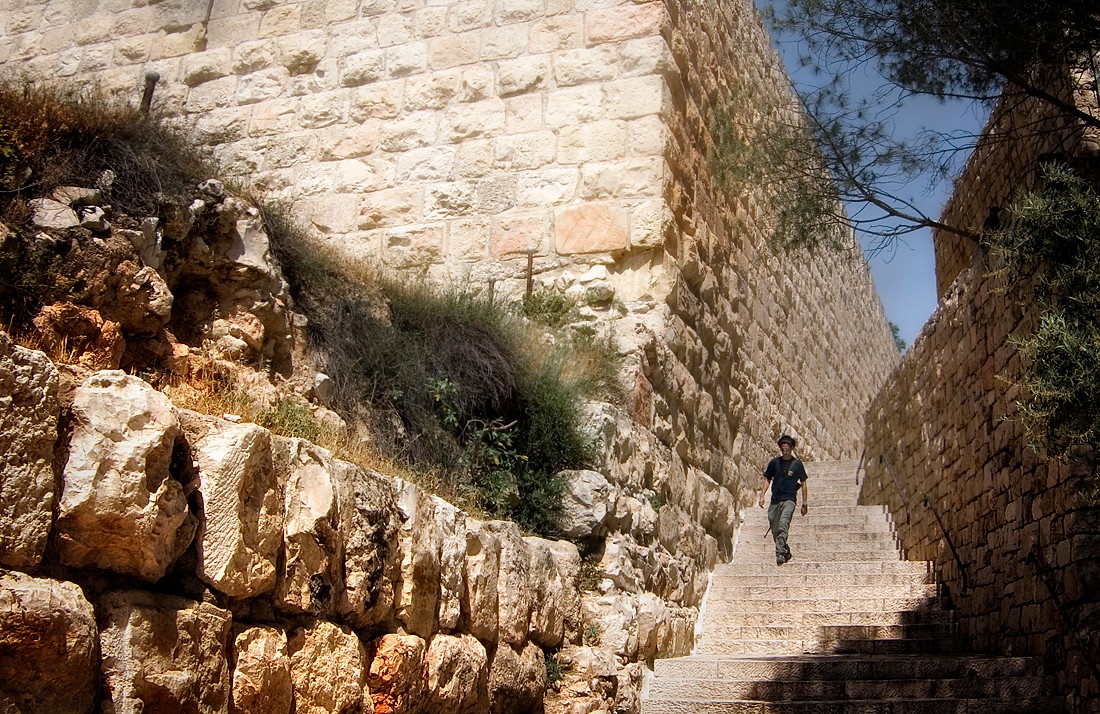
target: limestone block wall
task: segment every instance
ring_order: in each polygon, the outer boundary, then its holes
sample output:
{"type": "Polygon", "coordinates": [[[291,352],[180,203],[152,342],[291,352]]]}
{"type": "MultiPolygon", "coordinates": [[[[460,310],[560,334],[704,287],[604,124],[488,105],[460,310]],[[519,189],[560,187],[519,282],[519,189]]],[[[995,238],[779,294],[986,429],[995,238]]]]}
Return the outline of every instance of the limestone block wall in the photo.
{"type": "Polygon", "coordinates": [[[608,473],[625,498],[662,504],[663,526],[653,532],[672,554],[689,551],[693,566],[666,586],[651,568],[643,584],[687,605],[698,601],[699,568],[729,549],[738,505],[747,501],[780,433],[796,434],[805,458],[858,457],[864,408],[899,357],[862,258],[775,256],[766,245],[766,195],[731,195],[714,181],[707,164],[710,114],[733,86],[764,94],[788,91],[784,74],[750,3],[695,0],[187,0],[16,0],[0,11],[0,63],[4,71],[88,84],[133,102],[140,97],[146,72],[159,73],[152,108],[193,131],[226,172],[277,198],[290,200],[319,237],[392,268],[516,295],[525,288],[529,268],[538,284],[595,302],[590,316],[627,351],[633,368],[630,426],[600,422],[608,437],[608,473]]]}
{"type": "MultiPolygon", "coordinates": [[[[1067,157],[1076,153],[1083,139],[1080,133],[1058,126],[1056,115],[1045,105],[1035,100],[1005,99],[996,106],[981,138],[957,183],[967,189],[954,191],[943,211],[942,222],[977,234],[990,222],[995,223],[997,210],[1010,204],[1019,189],[1031,186],[1038,177],[1041,158],[1047,156],[1067,157]]],[[[938,295],[942,299],[960,272],[968,268],[977,245],[974,240],[944,231],[935,231],[934,236],[938,295]]]]}
{"type": "Polygon", "coordinates": [[[146,71],[159,73],[153,109],[194,129],[200,142],[211,147],[223,173],[237,176],[272,197],[293,200],[298,216],[349,253],[370,255],[393,269],[410,269],[483,287],[492,279],[497,289],[514,293],[524,286],[529,252],[535,273],[556,276],[571,264],[577,277],[593,264],[620,263],[626,255],[648,269],[647,255],[664,245],[666,221],[662,195],[668,169],[663,158],[669,93],[660,72],[668,63],[668,50],[659,34],[665,15],[662,3],[595,0],[446,0],[230,0],[145,2],[141,0],[21,0],[0,11],[0,61],[6,70],[97,85],[108,93],[137,102],[146,71]]]}
{"type": "MultiPolygon", "coordinates": [[[[577,676],[592,689],[572,693],[571,700],[636,712],[642,660],[690,652],[696,611],[667,605],[652,594],[630,601],[581,593],[581,558],[574,544],[524,536],[513,522],[480,521],[410,483],[359,468],[306,441],[279,437],[258,426],[179,409],[146,382],[117,370],[90,371],[53,364],[43,353],[17,346],[0,331],[0,380],[17,399],[0,400],[0,503],[0,642],[0,704],[4,710],[61,712],[166,710],[212,712],[279,711],[542,712],[548,672],[544,652],[571,657],[577,676]]],[[[568,701],[549,711],[573,711],[568,701]]]]}
{"type": "MultiPolygon", "coordinates": [[[[675,223],[668,255],[675,268],[663,343],[646,374],[655,392],[655,421],[688,470],[705,473],[745,501],[781,433],[788,432],[799,438],[802,457],[819,459],[858,458],[863,428],[859,405],[868,403],[899,357],[862,255],[777,255],[767,246],[767,194],[735,195],[716,183],[709,167],[710,118],[735,88],[738,96],[790,97],[789,83],[750,2],[669,1],[670,45],[677,72],[670,77],[674,110],[670,115],[669,165],[672,171],[668,200],[675,223]]],[[[736,106],[735,114],[752,114],[755,106],[736,106]]]]}
{"type": "Polygon", "coordinates": [[[999,376],[1017,373],[1020,359],[1009,339],[1033,327],[1038,314],[1023,310],[988,277],[989,259],[984,252],[976,252],[971,266],[960,274],[867,413],[867,471],[860,498],[863,503],[888,505],[894,516],[899,537],[910,558],[933,560],[959,615],[963,635],[979,649],[1010,655],[1041,657],[1070,698],[1070,711],[1091,711],[1086,703],[1100,698],[1100,685],[1089,662],[1100,662],[1100,645],[1095,636],[1095,614],[1099,610],[1100,562],[1096,558],[1100,534],[1099,509],[1088,506],[1079,498],[1080,468],[1042,462],[1026,447],[1019,423],[1009,419],[1018,392],[999,376]]]}

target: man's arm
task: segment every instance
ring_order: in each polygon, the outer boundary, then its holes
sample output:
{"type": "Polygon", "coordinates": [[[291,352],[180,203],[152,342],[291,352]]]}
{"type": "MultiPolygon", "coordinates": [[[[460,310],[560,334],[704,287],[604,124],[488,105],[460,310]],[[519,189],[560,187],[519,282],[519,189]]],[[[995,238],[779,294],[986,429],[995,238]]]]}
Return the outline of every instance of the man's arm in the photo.
{"type": "Polygon", "coordinates": [[[807,515],[808,509],[808,500],[807,479],[803,479],[801,482],[802,504],[801,509],[801,513],[803,516],[807,515]]]}
{"type": "Polygon", "coordinates": [[[770,482],[766,475],[762,477],[761,482],[759,499],[758,503],[759,507],[763,508],[765,504],[765,494],[770,482]]]}

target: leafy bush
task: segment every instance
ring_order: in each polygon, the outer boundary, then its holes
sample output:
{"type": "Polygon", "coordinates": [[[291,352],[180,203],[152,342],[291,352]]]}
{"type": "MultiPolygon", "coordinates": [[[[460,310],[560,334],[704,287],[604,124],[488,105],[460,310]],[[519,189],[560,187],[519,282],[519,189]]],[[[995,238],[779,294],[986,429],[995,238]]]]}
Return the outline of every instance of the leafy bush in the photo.
{"type": "Polygon", "coordinates": [[[451,494],[469,494],[473,506],[494,516],[512,518],[530,531],[554,536],[565,483],[555,475],[560,469],[584,467],[594,459],[594,443],[585,430],[581,412],[582,394],[607,376],[585,370],[587,362],[567,340],[551,346],[507,305],[472,292],[438,287],[421,280],[404,282],[323,251],[293,227],[286,212],[275,205],[263,210],[276,257],[282,262],[296,302],[309,318],[308,334],[336,386],[339,409],[353,414],[367,404],[381,447],[391,456],[428,470],[441,469],[449,478],[451,494]]]}
{"type": "Polygon", "coordinates": [[[1046,166],[1038,189],[1020,194],[1008,211],[1004,229],[987,231],[983,242],[1006,263],[1003,269],[1008,284],[1022,290],[1019,300],[1025,306],[1038,305],[1042,314],[1033,333],[1016,340],[1024,365],[1017,380],[1022,388],[1019,412],[1029,444],[1052,458],[1065,459],[1073,455],[1078,446],[1100,447],[1100,413],[1095,409],[1100,395],[1100,198],[1092,185],[1062,166],[1046,166]]]}

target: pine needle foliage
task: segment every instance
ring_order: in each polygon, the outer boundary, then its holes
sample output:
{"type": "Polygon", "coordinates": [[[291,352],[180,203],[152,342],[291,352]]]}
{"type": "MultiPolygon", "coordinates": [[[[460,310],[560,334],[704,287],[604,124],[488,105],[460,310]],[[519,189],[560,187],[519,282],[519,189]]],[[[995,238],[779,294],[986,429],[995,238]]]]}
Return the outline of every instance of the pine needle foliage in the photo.
{"type": "Polygon", "coordinates": [[[1031,285],[1021,291],[1020,304],[1036,304],[1042,312],[1034,332],[1015,341],[1025,364],[1018,379],[1023,395],[1017,406],[1029,444],[1051,458],[1067,460],[1083,445],[1096,451],[1100,445],[1100,360],[1100,197],[1089,183],[1065,167],[1050,164],[1044,168],[1039,188],[1021,194],[1009,209],[1005,227],[987,232],[982,240],[1004,263],[1003,274],[1009,285],[1031,285]]]}

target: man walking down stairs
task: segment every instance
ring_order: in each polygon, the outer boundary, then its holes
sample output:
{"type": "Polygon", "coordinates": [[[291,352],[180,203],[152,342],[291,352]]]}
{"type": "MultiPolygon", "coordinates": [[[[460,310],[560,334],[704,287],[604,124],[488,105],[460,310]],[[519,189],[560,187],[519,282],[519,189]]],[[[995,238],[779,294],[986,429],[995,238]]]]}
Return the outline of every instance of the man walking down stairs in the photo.
{"type": "Polygon", "coordinates": [[[764,536],[768,528],[767,513],[757,507],[746,511],[732,563],[715,568],[701,614],[701,635],[693,656],[659,661],[643,695],[643,714],[777,714],[781,713],[970,714],[1064,712],[1059,699],[1047,695],[1049,688],[1037,660],[964,653],[951,610],[939,592],[928,563],[901,561],[885,510],[876,506],[858,506],[857,462],[805,463],[814,496],[814,511],[798,522],[798,558],[778,568],[773,544],[764,536]]]}

